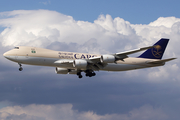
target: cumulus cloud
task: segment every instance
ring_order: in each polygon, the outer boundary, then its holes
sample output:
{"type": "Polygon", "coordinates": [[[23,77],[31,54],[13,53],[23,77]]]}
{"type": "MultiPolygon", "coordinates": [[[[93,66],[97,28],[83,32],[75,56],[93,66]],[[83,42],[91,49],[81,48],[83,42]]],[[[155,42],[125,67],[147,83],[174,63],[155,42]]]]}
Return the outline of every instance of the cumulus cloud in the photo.
{"type": "Polygon", "coordinates": [[[171,28],[174,23],[176,23],[180,22],[180,19],[178,18],[173,17],[169,17],[163,18],[165,17],[161,17],[159,18],[155,21],[150,23],[149,25],[152,26],[156,27],[163,26],[168,27],[166,28],[171,28]]]}
{"type": "MultiPolygon", "coordinates": [[[[5,107],[1,104],[0,115],[1,119],[36,119],[40,120],[49,119],[59,119],[60,116],[63,119],[79,119],[104,120],[117,119],[128,120],[163,119],[163,120],[174,117],[175,118],[179,118],[179,85],[180,80],[179,69],[180,68],[179,59],[167,63],[166,66],[125,72],[97,72],[98,75],[92,79],[90,78],[84,78],[78,81],[78,78],[71,76],[55,75],[53,68],[51,69],[43,67],[28,67],[21,74],[11,67],[18,67],[18,65],[4,59],[2,55],[1,57],[0,87],[1,91],[5,91],[7,94],[1,93],[1,101],[8,100],[20,105],[5,107]],[[72,103],[70,104],[60,104],[62,103],[72,103]],[[165,110],[160,106],[165,106],[165,110]],[[171,116],[167,114],[171,112],[171,116]],[[44,100],[40,98],[46,98],[44,100]]],[[[180,28],[180,18],[170,17],[161,17],[154,21],[148,24],[132,24],[120,17],[112,18],[111,15],[100,15],[93,23],[86,21],[75,21],[72,16],[62,14],[55,11],[43,10],[14,10],[16,11],[2,12],[0,14],[0,26],[4,28],[0,34],[0,52],[1,54],[15,46],[22,45],[48,48],[56,50],[95,53],[114,53],[141,47],[152,45],[158,40],[163,37],[170,39],[169,43],[163,58],[175,57],[179,58],[180,54],[179,48],[180,28]]]]}
{"type": "Polygon", "coordinates": [[[73,43],[77,43],[79,45],[83,45],[88,41],[93,39],[97,40],[96,43],[99,46],[93,46],[100,52],[113,52],[129,48],[127,45],[130,46],[128,43],[135,43],[134,39],[139,39],[135,34],[135,32],[131,26],[130,23],[120,18],[115,18],[114,21],[110,15],[103,16],[105,15],[100,15],[99,18],[92,23],[83,21],[76,21],[70,16],[65,15],[58,13],[54,11],[42,10],[31,10],[27,11],[21,10],[16,10],[18,11],[5,12],[1,13],[1,15],[8,17],[0,20],[0,25],[6,28],[1,34],[1,41],[3,46],[9,46],[24,45],[40,47],[46,47],[55,42],[63,42],[67,44],[73,43]]]}
{"type": "Polygon", "coordinates": [[[0,109],[0,119],[5,120],[13,119],[14,120],[58,120],[58,119],[65,120],[150,120],[154,119],[159,120],[164,120],[168,118],[168,116],[164,113],[163,112],[161,108],[153,108],[153,107],[149,105],[145,105],[137,109],[134,109],[130,111],[126,114],[111,114],[99,115],[95,113],[92,111],[84,112],[80,112],[77,110],[73,110],[72,107],[74,107],[70,104],[66,104],[48,105],[40,105],[30,104],[32,105],[24,106],[11,106],[5,107],[0,109]]]}
{"type": "MultiPolygon", "coordinates": [[[[110,15],[100,15],[93,23],[86,21],[78,21],[74,20],[72,16],[62,14],[55,11],[43,10],[14,10],[16,11],[2,12],[0,14],[2,17],[0,20],[0,26],[6,28],[0,33],[0,38],[1,43],[4,48],[20,45],[33,46],[38,47],[42,47],[56,50],[95,53],[107,54],[108,53],[114,53],[132,49],[144,46],[148,46],[153,44],[162,37],[171,39],[166,51],[164,58],[173,57],[177,57],[179,58],[180,54],[179,48],[180,40],[179,42],[180,34],[180,19],[173,17],[161,17],[154,21],[148,24],[133,24],[123,19],[118,17],[113,19],[110,15]]],[[[157,79],[160,74],[170,73],[167,67],[159,69],[154,72],[149,72],[149,76],[156,76],[157,79]]],[[[170,62],[176,65],[179,68],[179,59],[176,60],[170,62]]],[[[172,77],[170,75],[166,74],[166,78],[172,77]]],[[[177,73],[177,69],[173,72],[177,73]]]]}

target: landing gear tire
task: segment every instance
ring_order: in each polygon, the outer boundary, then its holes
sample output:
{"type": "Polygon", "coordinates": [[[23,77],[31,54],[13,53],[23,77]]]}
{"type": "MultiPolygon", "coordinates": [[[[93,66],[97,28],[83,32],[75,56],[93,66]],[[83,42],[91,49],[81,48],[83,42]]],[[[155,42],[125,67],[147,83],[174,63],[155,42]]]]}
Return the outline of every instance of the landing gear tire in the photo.
{"type": "Polygon", "coordinates": [[[94,72],[87,72],[86,75],[87,77],[91,77],[96,75],[96,73],[94,72]]]}
{"type": "Polygon", "coordinates": [[[82,75],[79,75],[79,78],[82,78],[82,75]]]}
{"type": "Polygon", "coordinates": [[[97,73],[92,73],[92,76],[95,76],[96,74],[97,73]]]}
{"type": "Polygon", "coordinates": [[[81,72],[78,72],[77,75],[79,78],[82,78],[83,76],[82,77],[81,72]]]}
{"type": "Polygon", "coordinates": [[[23,69],[24,68],[19,68],[19,71],[22,71],[23,69]]]}
{"type": "Polygon", "coordinates": [[[23,69],[21,64],[19,63],[18,63],[20,67],[19,70],[20,71],[24,70],[23,69]]]}

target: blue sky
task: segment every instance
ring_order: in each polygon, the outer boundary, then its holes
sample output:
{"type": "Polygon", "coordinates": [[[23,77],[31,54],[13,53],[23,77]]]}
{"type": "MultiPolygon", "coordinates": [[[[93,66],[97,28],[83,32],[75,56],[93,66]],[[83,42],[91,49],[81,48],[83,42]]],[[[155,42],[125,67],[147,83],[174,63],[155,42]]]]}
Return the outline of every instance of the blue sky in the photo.
{"type": "MultiPolygon", "coordinates": [[[[158,0],[154,1],[136,0],[97,0],[27,0],[1,0],[0,9],[0,95],[0,119],[8,120],[9,119],[17,120],[21,119],[26,120],[57,120],[57,119],[72,120],[144,120],[145,117],[148,120],[179,120],[180,102],[180,76],[179,72],[180,68],[180,52],[179,48],[180,42],[180,9],[178,0],[158,0]],[[97,76],[90,78],[84,76],[81,80],[75,75],[56,75],[54,67],[47,67],[23,65],[23,71],[19,72],[19,68],[18,64],[10,61],[3,57],[3,53],[11,49],[15,46],[29,46],[40,47],[54,50],[87,53],[104,53],[102,54],[121,52],[138,48],[152,45],[161,38],[169,38],[170,40],[166,50],[162,59],[177,57],[178,59],[168,62],[165,66],[124,72],[100,72],[96,71],[97,76]]],[[[138,56],[142,53],[138,53],[131,56],[138,56]]]]}
{"type": "Polygon", "coordinates": [[[97,0],[99,1],[91,0],[43,0],[12,0],[1,0],[0,9],[1,13],[2,11],[23,10],[45,9],[57,11],[64,14],[72,16],[76,20],[80,20],[92,22],[101,14],[110,14],[113,18],[118,17],[120,17],[134,24],[147,24],[155,20],[160,17],[164,17],[171,16],[180,17],[180,15],[178,11],[180,11],[179,5],[179,1],[177,0],[159,0],[155,1],[135,0],[105,0],[97,0]]]}

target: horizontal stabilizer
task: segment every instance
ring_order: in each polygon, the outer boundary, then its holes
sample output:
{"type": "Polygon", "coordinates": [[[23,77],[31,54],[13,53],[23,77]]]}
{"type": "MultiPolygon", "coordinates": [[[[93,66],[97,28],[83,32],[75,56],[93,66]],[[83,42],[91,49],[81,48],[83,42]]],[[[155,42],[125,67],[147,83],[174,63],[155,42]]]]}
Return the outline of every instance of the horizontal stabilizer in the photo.
{"type": "Polygon", "coordinates": [[[155,61],[146,62],[149,64],[159,64],[167,62],[178,58],[168,58],[170,59],[166,59],[155,61]]]}

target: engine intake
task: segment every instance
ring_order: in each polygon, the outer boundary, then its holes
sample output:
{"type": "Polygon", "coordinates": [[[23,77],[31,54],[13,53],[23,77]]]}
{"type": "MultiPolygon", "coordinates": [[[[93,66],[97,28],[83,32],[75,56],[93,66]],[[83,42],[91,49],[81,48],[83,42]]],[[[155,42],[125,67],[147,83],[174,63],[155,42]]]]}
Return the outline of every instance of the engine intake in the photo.
{"type": "Polygon", "coordinates": [[[115,61],[115,56],[111,55],[102,55],[100,59],[101,62],[104,63],[114,63],[115,61]]]}
{"type": "Polygon", "coordinates": [[[86,68],[88,64],[86,60],[78,59],[76,60],[74,60],[73,63],[73,67],[80,68],[86,68]]]}

